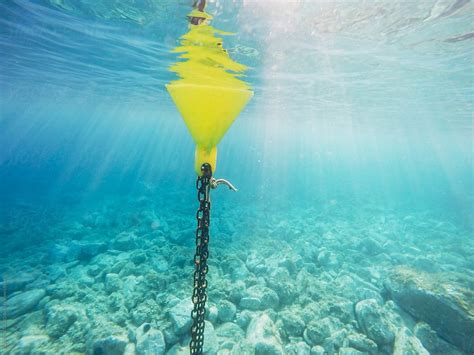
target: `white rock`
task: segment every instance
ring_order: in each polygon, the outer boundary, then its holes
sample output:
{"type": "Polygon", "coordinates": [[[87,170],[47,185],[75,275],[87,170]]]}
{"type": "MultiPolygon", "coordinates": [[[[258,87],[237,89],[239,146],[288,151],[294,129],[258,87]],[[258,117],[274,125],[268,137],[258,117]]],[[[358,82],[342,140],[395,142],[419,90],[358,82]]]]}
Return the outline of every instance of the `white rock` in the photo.
{"type": "Polygon", "coordinates": [[[45,343],[49,342],[49,337],[45,335],[31,335],[27,336],[23,336],[20,340],[17,347],[21,352],[23,354],[36,353],[37,350],[38,351],[38,347],[45,343]]]}
{"type": "Polygon", "coordinates": [[[218,339],[214,328],[212,324],[212,323],[206,321],[205,323],[204,336],[204,342],[203,351],[204,355],[215,355],[217,352],[219,347],[218,343],[218,339]]]}
{"type": "Polygon", "coordinates": [[[396,335],[394,344],[393,355],[415,354],[422,355],[429,355],[429,353],[423,346],[419,339],[414,336],[406,327],[402,327],[396,335]]]}
{"type": "Polygon", "coordinates": [[[162,273],[168,271],[169,267],[169,263],[168,262],[163,256],[159,255],[158,255],[153,258],[152,257],[151,265],[154,270],[159,273],[162,273]]]}
{"type": "Polygon", "coordinates": [[[311,349],[309,345],[302,341],[301,341],[297,343],[292,343],[288,344],[285,348],[285,353],[288,355],[310,355],[310,351],[311,349]]]}
{"type": "Polygon", "coordinates": [[[169,314],[174,326],[176,334],[183,334],[189,331],[191,327],[192,323],[191,312],[193,308],[193,304],[191,299],[186,299],[181,301],[177,304],[170,310],[169,314]]]}
{"type": "Polygon", "coordinates": [[[391,344],[395,338],[394,327],[390,322],[385,311],[375,299],[367,299],[357,303],[355,307],[355,311],[359,325],[366,335],[380,345],[391,344]]]}
{"type": "Polygon", "coordinates": [[[338,355],[366,355],[367,353],[359,351],[359,350],[349,347],[341,347],[339,350],[339,351],[338,355]]]}
{"type": "Polygon", "coordinates": [[[138,328],[137,327],[136,336],[136,355],[161,355],[165,353],[166,346],[164,336],[162,332],[156,329],[152,328],[149,323],[145,323],[138,328]]]}
{"type": "Polygon", "coordinates": [[[246,342],[252,345],[255,350],[255,354],[283,354],[284,352],[279,334],[273,322],[267,314],[261,314],[261,315],[254,317],[247,328],[246,338],[246,342]]]}
{"type": "Polygon", "coordinates": [[[247,309],[254,310],[264,310],[270,308],[274,308],[278,306],[279,302],[279,298],[276,292],[269,288],[261,285],[256,285],[249,287],[246,291],[245,295],[240,301],[240,306],[247,309]]]}
{"type": "Polygon", "coordinates": [[[323,355],[325,354],[325,350],[322,346],[318,345],[311,347],[310,355],[323,355]]]}
{"type": "Polygon", "coordinates": [[[206,319],[212,323],[214,323],[217,321],[218,315],[218,309],[216,306],[212,305],[208,307],[208,308],[206,311],[206,319]]]}
{"type": "Polygon", "coordinates": [[[216,328],[216,334],[219,340],[220,344],[227,342],[231,342],[235,344],[235,343],[244,339],[245,337],[245,332],[235,323],[228,322],[221,325],[216,328]]]}
{"type": "Polygon", "coordinates": [[[122,355],[136,355],[136,347],[134,343],[128,343],[126,347],[125,346],[124,354],[122,355]]]}

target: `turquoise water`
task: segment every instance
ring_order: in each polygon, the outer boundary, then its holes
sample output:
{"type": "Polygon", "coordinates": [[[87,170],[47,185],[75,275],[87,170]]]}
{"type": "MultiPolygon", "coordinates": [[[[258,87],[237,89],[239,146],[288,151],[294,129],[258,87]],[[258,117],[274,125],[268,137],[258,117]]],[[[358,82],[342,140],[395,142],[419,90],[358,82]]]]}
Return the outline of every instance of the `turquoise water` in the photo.
{"type": "MultiPolygon", "coordinates": [[[[206,353],[232,354],[346,354],[360,352],[374,354],[468,354],[474,352],[474,293],[473,34],[473,3],[467,0],[409,1],[214,1],[206,7],[215,28],[235,34],[224,36],[224,46],[232,59],[249,67],[244,78],[252,87],[254,96],[219,145],[216,176],[228,179],[240,190],[236,193],[220,188],[212,193],[212,202],[207,339],[206,353]]],[[[2,353],[131,354],[187,353],[187,316],[192,287],[196,199],[193,142],[163,85],[177,77],[167,69],[178,59],[171,51],[188,30],[187,16],[193,1],[0,1],[0,241],[2,353]]]]}

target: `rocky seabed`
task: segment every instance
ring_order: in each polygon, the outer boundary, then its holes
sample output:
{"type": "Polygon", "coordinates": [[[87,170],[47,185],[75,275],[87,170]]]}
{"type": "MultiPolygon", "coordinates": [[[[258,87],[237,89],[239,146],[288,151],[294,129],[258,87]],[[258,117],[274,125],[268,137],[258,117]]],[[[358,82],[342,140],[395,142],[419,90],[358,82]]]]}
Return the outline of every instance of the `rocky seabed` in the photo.
{"type": "MultiPolygon", "coordinates": [[[[355,218],[334,210],[295,209],[292,213],[269,212],[263,208],[250,214],[233,207],[216,214],[212,224],[207,316],[204,354],[470,354],[474,353],[474,247],[472,241],[453,224],[432,219],[426,214],[403,215],[372,210],[355,218]]],[[[89,212],[74,221],[66,221],[52,230],[57,236],[35,248],[30,246],[1,258],[2,294],[0,308],[2,333],[1,348],[3,354],[108,354],[112,355],[187,354],[189,341],[194,243],[193,214],[175,213],[164,215],[149,211],[126,217],[127,222],[118,223],[111,206],[107,211],[89,212]]]]}

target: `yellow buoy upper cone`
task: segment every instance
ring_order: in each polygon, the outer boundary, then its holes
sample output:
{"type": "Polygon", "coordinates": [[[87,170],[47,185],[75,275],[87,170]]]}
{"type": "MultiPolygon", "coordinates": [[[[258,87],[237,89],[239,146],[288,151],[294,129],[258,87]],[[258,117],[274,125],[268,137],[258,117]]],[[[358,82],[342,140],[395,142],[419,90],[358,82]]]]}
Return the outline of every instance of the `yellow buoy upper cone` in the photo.
{"type": "Polygon", "coordinates": [[[209,86],[197,84],[176,83],[168,84],[166,87],[184,120],[187,127],[196,145],[209,148],[216,146],[220,141],[233,122],[252,96],[252,91],[225,87],[209,86]]]}
{"type": "Polygon", "coordinates": [[[186,60],[174,64],[170,69],[179,75],[180,79],[170,82],[166,87],[179,111],[196,145],[196,155],[195,168],[197,175],[201,174],[200,166],[204,163],[209,163],[215,172],[216,166],[216,147],[227,131],[254,93],[245,82],[237,78],[233,72],[242,72],[246,67],[233,61],[222,47],[222,40],[214,35],[219,32],[206,23],[197,26],[191,25],[188,33],[181,37],[181,45],[174,49],[174,52],[182,53],[179,57],[186,60]]]}

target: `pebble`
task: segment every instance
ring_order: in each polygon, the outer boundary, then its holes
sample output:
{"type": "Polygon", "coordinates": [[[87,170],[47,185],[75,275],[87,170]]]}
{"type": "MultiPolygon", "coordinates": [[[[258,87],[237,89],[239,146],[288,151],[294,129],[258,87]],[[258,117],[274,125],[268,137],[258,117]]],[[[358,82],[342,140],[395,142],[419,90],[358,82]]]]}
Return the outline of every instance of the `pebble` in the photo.
{"type": "Polygon", "coordinates": [[[106,243],[100,242],[82,242],[78,244],[79,252],[78,258],[82,261],[87,261],[91,259],[99,254],[104,252],[108,249],[106,243]]]}
{"type": "Polygon", "coordinates": [[[21,338],[18,343],[17,347],[21,354],[34,354],[39,353],[41,352],[39,348],[40,346],[49,342],[49,337],[45,335],[28,335],[21,337],[21,338]]]}
{"type": "Polygon", "coordinates": [[[190,299],[186,299],[181,301],[177,304],[170,310],[169,315],[174,326],[175,334],[183,334],[189,331],[191,327],[192,321],[190,315],[193,308],[193,304],[190,299]]]}
{"type": "Polygon", "coordinates": [[[246,342],[254,348],[256,354],[283,354],[284,352],[281,339],[275,326],[275,325],[268,315],[264,313],[260,315],[255,316],[250,323],[247,329],[246,336],[246,342]]]}
{"type": "Polygon", "coordinates": [[[305,328],[305,324],[303,320],[300,316],[296,314],[292,311],[284,311],[280,313],[280,318],[283,324],[283,328],[285,332],[288,336],[299,337],[303,336],[303,333],[305,328]]]}
{"type": "Polygon", "coordinates": [[[178,343],[179,344],[176,344],[172,347],[170,349],[166,354],[167,355],[189,355],[190,353],[189,346],[185,345],[182,345],[178,343]]]}
{"type": "Polygon", "coordinates": [[[430,354],[423,346],[419,339],[418,339],[405,327],[403,327],[397,332],[394,343],[393,355],[417,354],[418,355],[428,355],[430,354]]]}
{"type": "Polygon", "coordinates": [[[142,251],[136,251],[131,254],[131,259],[134,264],[139,265],[144,263],[147,259],[147,258],[146,254],[142,251]]]}
{"type": "Polygon", "coordinates": [[[319,345],[315,345],[317,346],[313,346],[310,351],[310,355],[325,355],[326,353],[324,347],[323,347],[319,345]]]}
{"type": "Polygon", "coordinates": [[[358,302],[355,307],[355,311],[359,325],[366,335],[373,340],[379,345],[383,345],[390,344],[394,341],[395,335],[393,327],[387,319],[383,309],[375,299],[369,299],[358,302]]]}
{"type": "Polygon", "coordinates": [[[347,339],[349,346],[363,352],[372,353],[370,354],[376,353],[377,349],[377,344],[372,340],[368,338],[363,334],[357,333],[353,334],[349,334],[346,339],[347,339]]]}
{"type": "Polygon", "coordinates": [[[203,350],[204,355],[216,355],[219,348],[218,338],[215,331],[214,327],[211,322],[205,321],[204,337],[205,341],[204,343],[203,350]]]}
{"type": "Polygon", "coordinates": [[[236,317],[236,324],[241,328],[245,330],[250,322],[252,318],[252,314],[251,312],[247,310],[242,310],[244,311],[239,312],[236,317]]]}
{"type": "Polygon", "coordinates": [[[384,250],[383,248],[378,241],[372,238],[363,238],[359,244],[358,246],[361,250],[361,251],[370,256],[374,256],[379,254],[383,252],[384,250]]]}
{"type": "Polygon", "coordinates": [[[285,268],[281,267],[277,267],[271,271],[266,279],[269,287],[274,290],[277,294],[279,298],[280,303],[284,305],[292,304],[297,296],[297,292],[296,287],[294,281],[290,276],[289,271],[285,268]]]}
{"type": "Polygon", "coordinates": [[[36,278],[38,276],[31,273],[21,273],[10,278],[8,275],[3,275],[3,279],[0,283],[0,288],[2,295],[5,294],[8,296],[15,292],[22,291],[27,285],[32,283],[36,278]]]}
{"type": "Polygon", "coordinates": [[[112,335],[105,338],[98,339],[94,341],[93,346],[92,352],[94,355],[96,354],[119,355],[123,355],[128,344],[128,338],[124,335],[112,335]]]}
{"type": "Polygon", "coordinates": [[[56,339],[60,337],[65,334],[68,330],[81,316],[81,312],[73,306],[67,305],[58,304],[51,306],[47,305],[46,310],[46,330],[49,336],[56,339]]]}
{"type": "Polygon", "coordinates": [[[145,323],[136,329],[136,355],[164,355],[166,347],[165,340],[163,333],[160,331],[151,327],[150,323],[145,323]]]}
{"type": "Polygon", "coordinates": [[[7,300],[0,305],[0,313],[7,319],[15,318],[31,311],[32,311],[42,298],[46,296],[46,291],[43,289],[37,289],[19,293],[12,296],[11,298],[7,298],[7,300]]]}
{"type": "Polygon", "coordinates": [[[123,251],[127,251],[138,248],[137,247],[137,238],[135,234],[130,232],[123,232],[119,234],[118,234],[115,239],[112,240],[111,245],[112,248],[118,250],[123,251]]]}
{"type": "Polygon", "coordinates": [[[301,341],[297,343],[291,343],[285,346],[285,354],[290,355],[310,355],[311,351],[311,349],[309,345],[302,341],[301,341]]]}
{"type": "Polygon", "coordinates": [[[307,343],[311,345],[318,345],[322,344],[325,339],[331,336],[334,331],[341,328],[342,326],[341,322],[337,318],[331,317],[326,317],[322,319],[315,319],[308,323],[304,332],[304,338],[307,343]]]}
{"type": "Polygon", "coordinates": [[[119,290],[123,287],[123,283],[119,275],[114,273],[107,273],[105,277],[105,288],[106,292],[111,293],[119,290]]]}
{"type": "Polygon", "coordinates": [[[270,308],[276,308],[279,303],[279,298],[276,292],[269,288],[261,285],[255,285],[250,287],[246,291],[245,295],[240,301],[240,306],[245,309],[254,310],[264,310],[270,308]]]}
{"type": "Polygon", "coordinates": [[[218,317],[219,321],[223,322],[223,323],[232,321],[234,319],[236,312],[236,307],[233,303],[224,300],[219,303],[218,308],[218,317]]]}
{"type": "Polygon", "coordinates": [[[169,264],[167,260],[163,257],[161,256],[157,256],[153,258],[152,259],[151,263],[152,267],[156,272],[161,273],[165,272],[169,270],[169,264]]]}
{"type": "Polygon", "coordinates": [[[329,270],[338,268],[340,263],[336,255],[336,254],[333,253],[326,250],[322,250],[318,255],[317,258],[317,262],[324,268],[329,270]]]}
{"type": "Polygon", "coordinates": [[[338,355],[368,355],[368,353],[362,352],[356,349],[349,347],[341,347],[339,350],[338,355]]]}
{"type": "Polygon", "coordinates": [[[218,318],[218,314],[219,312],[218,307],[217,307],[214,305],[210,305],[206,311],[206,319],[212,323],[216,323],[216,322],[218,318]]]}
{"type": "Polygon", "coordinates": [[[245,337],[245,332],[235,323],[228,322],[224,323],[216,328],[216,334],[218,338],[220,345],[226,342],[233,343],[226,346],[232,350],[236,343],[244,339],[245,337]]]}

